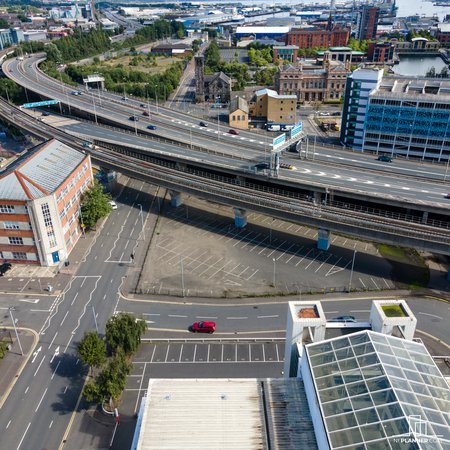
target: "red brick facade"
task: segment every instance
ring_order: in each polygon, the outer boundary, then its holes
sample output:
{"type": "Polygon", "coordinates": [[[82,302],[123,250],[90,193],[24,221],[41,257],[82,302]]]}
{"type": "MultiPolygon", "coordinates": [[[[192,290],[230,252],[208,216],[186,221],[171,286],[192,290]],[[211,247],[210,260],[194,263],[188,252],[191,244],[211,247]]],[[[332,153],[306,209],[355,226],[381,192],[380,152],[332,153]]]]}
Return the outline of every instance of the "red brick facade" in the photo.
{"type": "Polygon", "coordinates": [[[294,29],[286,34],[286,45],[295,45],[301,48],[306,48],[321,47],[323,48],[347,46],[350,35],[350,30],[346,28],[340,28],[336,27],[335,29],[330,31],[321,29],[294,29]]]}

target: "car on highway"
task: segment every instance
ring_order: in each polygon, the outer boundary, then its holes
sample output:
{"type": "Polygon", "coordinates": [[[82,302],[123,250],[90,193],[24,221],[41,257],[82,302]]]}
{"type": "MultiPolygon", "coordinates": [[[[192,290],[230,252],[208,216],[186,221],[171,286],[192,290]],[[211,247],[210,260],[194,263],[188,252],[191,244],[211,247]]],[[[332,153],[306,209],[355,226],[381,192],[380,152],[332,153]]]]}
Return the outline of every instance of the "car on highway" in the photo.
{"type": "Polygon", "coordinates": [[[328,320],[328,322],[340,322],[347,323],[345,322],[351,323],[353,323],[357,322],[356,318],[353,316],[345,315],[343,316],[339,316],[332,319],[328,320]]]}
{"type": "Polygon", "coordinates": [[[194,332],[203,333],[213,333],[216,329],[216,324],[215,322],[207,321],[201,321],[193,323],[190,327],[189,326],[190,331],[194,332]]]}
{"type": "Polygon", "coordinates": [[[155,130],[158,128],[156,127],[158,126],[154,125],[151,124],[147,126],[147,129],[151,130],[155,130]]]}
{"type": "Polygon", "coordinates": [[[140,106],[141,108],[145,108],[145,105],[144,104],[140,104],[140,106]]]}
{"type": "Polygon", "coordinates": [[[202,121],[203,122],[201,122],[198,124],[202,127],[208,127],[208,124],[207,123],[202,121]]]}
{"type": "Polygon", "coordinates": [[[261,162],[254,165],[254,169],[259,170],[268,169],[269,167],[269,163],[265,162],[261,162]]]}
{"type": "Polygon", "coordinates": [[[450,193],[448,193],[445,197],[445,198],[450,199],[450,193]]]}
{"type": "Polygon", "coordinates": [[[298,169],[294,166],[290,164],[282,163],[280,164],[280,168],[282,168],[290,170],[296,170],[298,169]]]}
{"type": "Polygon", "coordinates": [[[319,116],[329,116],[332,115],[328,112],[321,112],[320,111],[319,116]]]}
{"type": "Polygon", "coordinates": [[[3,276],[6,272],[10,270],[12,266],[12,264],[8,262],[5,262],[0,265],[0,276],[3,276]]]}
{"type": "Polygon", "coordinates": [[[377,160],[379,161],[386,162],[392,162],[392,157],[385,155],[382,155],[378,156],[377,160]]]}
{"type": "Polygon", "coordinates": [[[118,208],[117,204],[113,201],[112,200],[108,202],[113,210],[119,209],[118,208]]]}
{"type": "Polygon", "coordinates": [[[141,114],[144,116],[148,117],[149,115],[150,114],[146,111],[145,111],[141,114]]]}
{"type": "Polygon", "coordinates": [[[137,122],[138,120],[139,122],[139,118],[136,116],[131,116],[130,115],[129,120],[137,122]]]}
{"type": "Polygon", "coordinates": [[[240,134],[239,131],[238,131],[234,129],[230,129],[228,133],[234,135],[238,135],[240,134]]]}
{"type": "Polygon", "coordinates": [[[121,98],[123,101],[127,101],[128,99],[128,97],[124,96],[121,98]]]}
{"type": "Polygon", "coordinates": [[[78,96],[79,94],[79,92],[77,91],[72,91],[71,94],[75,96],[78,96]]]}
{"type": "Polygon", "coordinates": [[[51,114],[48,112],[44,112],[43,111],[42,116],[48,116],[51,114]]]}

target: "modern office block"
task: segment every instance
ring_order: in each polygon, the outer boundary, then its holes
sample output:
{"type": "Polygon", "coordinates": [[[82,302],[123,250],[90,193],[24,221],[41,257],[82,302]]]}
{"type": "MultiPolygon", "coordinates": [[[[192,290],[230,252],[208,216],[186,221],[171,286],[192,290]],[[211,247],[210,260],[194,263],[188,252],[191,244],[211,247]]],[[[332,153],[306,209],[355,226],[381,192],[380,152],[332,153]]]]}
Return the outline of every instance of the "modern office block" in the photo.
{"type": "Polygon", "coordinates": [[[362,149],[363,145],[365,115],[370,92],[381,84],[383,75],[383,69],[358,69],[347,77],[343,110],[342,115],[342,124],[340,140],[343,145],[358,149],[362,149]]]}
{"type": "Polygon", "coordinates": [[[410,157],[447,162],[450,156],[450,81],[437,79],[418,78],[386,77],[369,95],[367,110],[365,116],[365,127],[363,150],[372,151],[379,153],[387,153],[392,156],[399,155],[409,158],[410,157]]]}

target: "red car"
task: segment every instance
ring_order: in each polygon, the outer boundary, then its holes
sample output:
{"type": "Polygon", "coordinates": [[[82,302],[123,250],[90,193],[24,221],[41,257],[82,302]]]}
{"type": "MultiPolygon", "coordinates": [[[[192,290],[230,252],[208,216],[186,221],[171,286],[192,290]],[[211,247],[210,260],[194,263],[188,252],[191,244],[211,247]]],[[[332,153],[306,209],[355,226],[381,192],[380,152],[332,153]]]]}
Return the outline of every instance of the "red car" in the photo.
{"type": "Polygon", "coordinates": [[[217,323],[213,322],[199,321],[201,322],[195,322],[190,328],[192,332],[207,333],[213,333],[216,329],[216,324],[217,323]]]}
{"type": "Polygon", "coordinates": [[[145,110],[142,114],[143,116],[147,116],[148,118],[149,114],[147,111],[146,112],[145,110]]]}
{"type": "Polygon", "coordinates": [[[230,129],[229,132],[229,134],[235,135],[239,135],[239,131],[232,129],[230,129]]]}

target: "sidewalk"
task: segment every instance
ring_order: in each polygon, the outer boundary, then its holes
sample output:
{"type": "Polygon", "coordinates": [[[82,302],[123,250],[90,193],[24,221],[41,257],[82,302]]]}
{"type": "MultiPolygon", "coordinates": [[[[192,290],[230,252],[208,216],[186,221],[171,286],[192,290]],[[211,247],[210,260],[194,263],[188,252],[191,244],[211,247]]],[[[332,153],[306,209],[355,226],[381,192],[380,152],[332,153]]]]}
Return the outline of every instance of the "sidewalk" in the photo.
{"type": "Polygon", "coordinates": [[[0,359],[0,408],[2,407],[14,385],[35,348],[38,341],[38,335],[34,330],[17,328],[17,329],[23,353],[23,357],[21,354],[20,347],[13,329],[9,327],[1,327],[0,332],[4,332],[12,338],[12,346],[11,350],[7,352],[6,356],[2,359],[0,359]]]}

